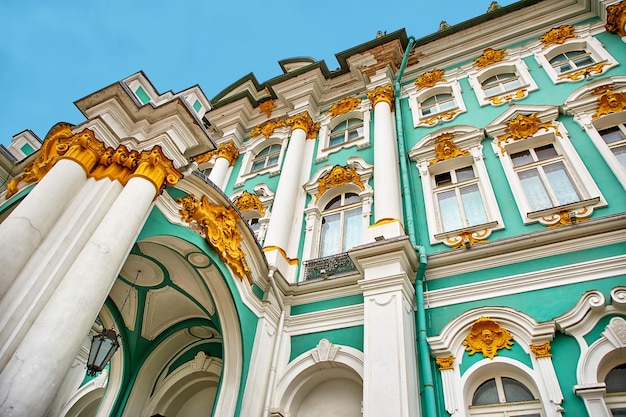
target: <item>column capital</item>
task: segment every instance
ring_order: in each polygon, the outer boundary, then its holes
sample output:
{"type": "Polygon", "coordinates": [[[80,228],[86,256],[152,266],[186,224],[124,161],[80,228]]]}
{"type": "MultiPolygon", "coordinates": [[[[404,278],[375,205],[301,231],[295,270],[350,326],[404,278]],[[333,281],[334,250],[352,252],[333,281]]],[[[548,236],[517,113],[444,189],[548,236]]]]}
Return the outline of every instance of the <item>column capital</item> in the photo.
{"type": "Polygon", "coordinates": [[[394,104],[393,106],[394,94],[393,89],[391,84],[386,85],[377,87],[372,90],[365,92],[372,105],[373,108],[380,102],[386,102],[393,110],[394,104]]]}
{"type": "Polygon", "coordinates": [[[88,176],[98,163],[101,156],[105,150],[104,144],[96,138],[94,132],[86,128],[82,131],[72,136],[71,142],[69,143],[67,151],[58,158],[61,159],[70,159],[79,164],[88,176]]]}
{"type": "Polygon", "coordinates": [[[142,152],[139,157],[136,168],[131,177],[141,177],[146,179],[152,183],[155,187],[158,195],[162,192],[165,187],[174,185],[184,176],[174,166],[172,161],[165,156],[160,146],[158,144],[150,150],[142,152]]]}
{"type": "Polygon", "coordinates": [[[286,119],[286,124],[292,128],[292,132],[297,129],[300,129],[306,132],[306,139],[315,139],[316,136],[320,128],[320,122],[314,122],[308,112],[304,111],[286,119]]]}
{"type": "Polygon", "coordinates": [[[217,149],[207,152],[195,158],[195,162],[199,164],[210,161],[213,156],[226,159],[229,163],[229,166],[233,166],[239,156],[239,152],[233,141],[228,141],[230,142],[225,142],[218,145],[217,149]]]}

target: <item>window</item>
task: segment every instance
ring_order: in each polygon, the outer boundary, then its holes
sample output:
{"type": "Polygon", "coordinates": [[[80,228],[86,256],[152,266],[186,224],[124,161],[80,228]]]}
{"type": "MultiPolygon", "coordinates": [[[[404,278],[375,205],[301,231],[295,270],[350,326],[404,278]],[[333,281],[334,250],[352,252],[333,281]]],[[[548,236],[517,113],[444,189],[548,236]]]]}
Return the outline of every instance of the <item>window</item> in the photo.
{"type": "Polygon", "coordinates": [[[503,377],[498,377],[490,379],[482,383],[474,392],[470,409],[470,416],[537,417],[544,416],[540,402],[525,385],[513,378],[503,377]]]}
{"type": "Polygon", "coordinates": [[[549,144],[511,154],[510,157],[532,211],[536,211],[580,201],[581,197],[569,174],[562,156],[558,153],[553,144],[549,144]]]}
{"type": "Polygon", "coordinates": [[[493,96],[510,92],[522,87],[522,83],[516,73],[510,72],[505,72],[507,73],[496,74],[488,78],[481,83],[482,88],[486,97],[489,98],[493,96]]]}
{"type": "Polygon", "coordinates": [[[559,75],[567,73],[571,71],[580,69],[594,64],[595,62],[591,54],[584,50],[574,50],[559,54],[549,60],[549,62],[556,72],[559,75]]]}
{"type": "Polygon", "coordinates": [[[617,366],[612,369],[605,378],[606,392],[605,401],[611,412],[614,417],[626,417],[626,363],[617,366]]]}
{"type": "Polygon", "coordinates": [[[363,125],[363,121],[359,119],[353,118],[342,122],[333,128],[330,134],[328,147],[332,147],[364,137],[363,136],[364,132],[363,125]]]}
{"type": "Polygon", "coordinates": [[[443,94],[436,94],[427,99],[420,103],[421,115],[426,117],[449,110],[453,109],[456,107],[455,103],[453,99],[453,95],[449,93],[445,93],[443,94]]]}
{"type": "Polygon", "coordinates": [[[322,220],[320,240],[320,257],[323,257],[344,252],[357,245],[361,242],[361,233],[362,215],[361,200],[358,194],[352,193],[345,193],[337,196],[330,200],[326,205],[322,213],[322,220]]]}
{"type": "Polygon", "coordinates": [[[264,169],[275,166],[278,164],[281,148],[281,144],[274,144],[266,147],[262,150],[253,158],[251,167],[250,172],[258,172],[264,169]]]}
{"type": "Polygon", "coordinates": [[[434,175],[435,188],[434,189],[439,212],[441,230],[445,232],[460,229],[471,226],[487,223],[488,219],[480,189],[479,190],[478,179],[474,171],[473,167],[471,165],[434,175]]]}
{"type": "Polygon", "coordinates": [[[422,88],[414,84],[406,88],[409,95],[409,104],[413,117],[414,127],[427,126],[431,126],[450,121],[466,110],[462,99],[461,88],[457,81],[439,82],[435,86],[422,88]]]}
{"type": "Polygon", "coordinates": [[[622,167],[626,169],[626,126],[623,122],[618,125],[598,131],[600,135],[610,150],[622,167]]]}

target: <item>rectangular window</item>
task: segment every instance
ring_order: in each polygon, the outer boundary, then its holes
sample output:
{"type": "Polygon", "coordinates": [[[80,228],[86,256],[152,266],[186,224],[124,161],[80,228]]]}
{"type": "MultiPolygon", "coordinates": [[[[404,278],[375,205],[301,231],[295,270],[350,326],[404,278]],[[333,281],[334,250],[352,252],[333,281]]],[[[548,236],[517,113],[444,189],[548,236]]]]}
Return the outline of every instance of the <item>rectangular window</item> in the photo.
{"type": "Polygon", "coordinates": [[[487,223],[488,219],[482,195],[472,165],[434,175],[435,188],[435,192],[439,214],[441,230],[445,232],[460,229],[471,226],[487,223]]]}
{"type": "Polygon", "coordinates": [[[601,130],[599,132],[603,139],[622,167],[626,168],[626,127],[623,123],[616,126],[601,130]]]}

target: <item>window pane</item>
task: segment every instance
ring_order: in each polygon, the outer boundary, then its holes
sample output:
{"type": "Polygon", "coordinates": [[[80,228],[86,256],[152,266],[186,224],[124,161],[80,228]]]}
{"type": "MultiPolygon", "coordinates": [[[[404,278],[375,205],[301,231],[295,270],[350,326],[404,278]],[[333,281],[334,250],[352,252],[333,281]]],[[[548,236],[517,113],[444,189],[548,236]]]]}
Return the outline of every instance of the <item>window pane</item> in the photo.
{"type": "Polygon", "coordinates": [[[512,154],[511,155],[511,159],[515,167],[521,166],[529,163],[533,162],[533,160],[532,156],[528,150],[520,152],[512,154]]]}
{"type": "Polygon", "coordinates": [[[518,172],[521,183],[532,211],[540,210],[552,207],[552,203],[536,168],[518,172]]]}
{"type": "Polygon", "coordinates": [[[466,166],[468,167],[461,168],[456,170],[457,182],[462,182],[471,179],[475,178],[475,175],[472,166],[466,166]]]}
{"type": "Polygon", "coordinates": [[[444,111],[452,109],[456,107],[454,100],[450,99],[451,100],[444,101],[444,102],[440,104],[440,111],[444,111]]]}
{"type": "Polygon", "coordinates": [[[626,417],[626,408],[621,408],[619,409],[612,409],[611,412],[612,413],[613,417],[626,417]]]}
{"type": "Polygon", "coordinates": [[[502,381],[505,394],[506,401],[511,402],[530,401],[535,399],[533,395],[527,387],[518,381],[512,378],[502,377],[502,381]]]}
{"type": "Polygon", "coordinates": [[[438,193],[437,196],[442,225],[444,231],[456,230],[462,228],[463,224],[455,191],[456,190],[450,190],[442,193],[438,193]]]}
{"type": "Polygon", "coordinates": [[[326,204],[325,210],[336,208],[341,206],[341,201],[342,195],[339,195],[330,200],[330,202],[326,204]]]}
{"type": "Polygon", "coordinates": [[[333,135],[330,138],[329,142],[329,146],[334,146],[340,144],[344,142],[345,135],[342,131],[342,133],[333,135]]]}
{"type": "Polygon", "coordinates": [[[254,161],[253,165],[252,166],[251,171],[254,172],[258,171],[264,168],[265,164],[265,160],[262,160],[258,161],[254,161]]]}
{"type": "Polygon", "coordinates": [[[495,379],[490,379],[479,386],[475,392],[472,401],[472,405],[477,406],[482,405],[495,404],[499,403],[498,394],[495,379]]]}
{"type": "Polygon", "coordinates": [[[340,237],[340,213],[333,214],[323,217],[322,222],[321,244],[320,255],[322,257],[328,256],[334,254],[340,253],[340,246],[341,242],[340,237]]]}
{"type": "Polygon", "coordinates": [[[593,59],[589,56],[588,56],[577,59],[575,59],[574,62],[578,68],[579,68],[591,65],[595,63],[593,59]]]}
{"type": "Polygon", "coordinates": [[[556,150],[552,144],[547,145],[536,148],[535,149],[535,150],[538,160],[543,160],[558,156],[558,154],[556,150]]]}
{"type": "Polygon", "coordinates": [[[445,173],[437,174],[435,176],[435,182],[437,186],[440,186],[446,184],[450,184],[452,181],[450,172],[443,172],[445,173]]]}
{"type": "Polygon", "coordinates": [[[616,147],[611,149],[613,153],[616,157],[617,159],[624,168],[626,168],[626,146],[619,146],[621,147],[616,147]]]}
{"type": "Polygon", "coordinates": [[[580,197],[571,180],[566,170],[563,162],[557,162],[544,167],[544,171],[547,177],[551,187],[556,196],[559,205],[580,201],[580,197]]]}
{"type": "Polygon", "coordinates": [[[626,392],[626,364],[621,364],[614,368],[610,371],[605,379],[607,393],[618,392],[626,392]]]}
{"type": "Polygon", "coordinates": [[[355,246],[359,245],[361,242],[361,207],[358,207],[345,212],[344,242],[343,247],[343,251],[350,249],[355,246]]]}
{"type": "Polygon", "coordinates": [[[339,124],[332,129],[332,132],[337,132],[343,130],[345,130],[347,126],[347,121],[344,121],[339,124]]]}
{"type": "Polygon", "coordinates": [[[487,217],[480,192],[477,184],[473,184],[468,186],[461,188],[460,192],[467,222],[467,226],[471,226],[480,224],[487,223],[487,217]]]}
{"type": "Polygon", "coordinates": [[[352,130],[351,129],[348,133],[348,140],[352,140],[357,138],[360,136],[358,130],[356,129],[352,130]]]}
{"type": "Polygon", "coordinates": [[[620,130],[618,126],[617,126],[602,130],[599,131],[599,132],[606,143],[609,143],[621,140],[625,138],[625,137],[624,133],[620,130]]]}
{"type": "Polygon", "coordinates": [[[343,205],[349,205],[355,203],[360,202],[360,198],[359,198],[358,194],[352,193],[346,193],[345,196],[345,200],[343,205]]]}
{"type": "Polygon", "coordinates": [[[268,167],[277,165],[279,157],[279,155],[273,155],[268,158],[268,161],[267,165],[268,167]]]}

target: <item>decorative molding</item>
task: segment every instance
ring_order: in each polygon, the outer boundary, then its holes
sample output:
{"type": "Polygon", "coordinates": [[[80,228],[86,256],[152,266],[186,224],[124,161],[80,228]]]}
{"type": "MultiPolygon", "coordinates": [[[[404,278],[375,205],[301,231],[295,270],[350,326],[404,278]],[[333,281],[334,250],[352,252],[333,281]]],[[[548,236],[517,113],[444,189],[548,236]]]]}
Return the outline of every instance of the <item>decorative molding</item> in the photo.
{"type": "Polygon", "coordinates": [[[497,137],[496,140],[503,154],[507,153],[504,146],[509,140],[515,141],[532,137],[542,129],[554,128],[557,136],[562,137],[556,126],[553,121],[542,123],[535,113],[527,115],[523,114],[519,114],[517,117],[505,123],[505,134],[497,137]]]}
{"type": "Polygon", "coordinates": [[[335,345],[326,339],[321,339],[315,349],[311,350],[311,355],[316,363],[322,362],[333,361],[341,347],[335,345]]]}
{"type": "Polygon", "coordinates": [[[506,52],[504,49],[498,50],[491,48],[486,48],[481,56],[475,59],[474,66],[478,68],[484,68],[498,62],[502,61],[506,56],[506,52]]]}
{"type": "Polygon", "coordinates": [[[393,89],[391,84],[386,85],[377,87],[373,90],[367,91],[366,94],[371,103],[372,107],[375,108],[378,103],[383,102],[387,103],[393,111],[394,106],[393,102],[394,98],[394,94],[393,89]]]}
{"type": "Polygon", "coordinates": [[[459,109],[455,109],[450,111],[439,113],[422,121],[419,122],[420,125],[427,125],[431,126],[436,124],[441,121],[443,122],[448,121],[453,119],[455,115],[459,114],[462,111],[459,109]]]}
{"type": "Polygon", "coordinates": [[[270,120],[262,124],[256,126],[251,132],[250,136],[253,137],[260,135],[263,135],[267,140],[272,135],[275,129],[285,127],[287,126],[285,119],[277,118],[276,119],[270,120]]]}
{"type": "Polygon", "coordinates": [[[536,359],[543,358],[548,358],[553,356],[550,352],[551,347],[549,342],[545,342],[545,343],[537,345],[529,345],[530,350],[534,354],[536,359]]]}
{"type": "Polygon", "coordinates": [[[238,278],[248,277],[248,282],[252,283],[248,266],[245,260],[245,254],[242,250],[240,245],[243,239],[237,227],[240,217],[232,207],[225,207],[210,203],[206,195],[199,200],[192,193],[185,197],[176,199],[177,203],[183,206],[180,212],[183,220],[189,223],[195,223],[201,227],[205,239],[216,251],[220,257],[233,271],[238,278]]]}
{"type": "Polygon", "coordinates": [[[599,117],[613,113],[620,112],[626,110],[626,94],[621,92],[614,92],[608,89],[597,99],[598,104],[598,108],[592,117],[592,120],[598,119],[599,117]]]}
{"type": "Polygon", "coordinates": [[[440,371],[449,370],[453,370],[454,368],[454,364],[455,358],[452,354],[451,356],[443,357],[436,357],[435,359],[440,371]]]}
{"type": "Polygon", "coordinates": [[[265,211],[259,198],[256,194],[249,193],[248,191],[244,191],[241,195],[234,200],[233,204],[242,212],[254,210],[258,211],[262,215],[260,216],[265,216],[265,211]]]}
{"type": "Polygon", "coordinates": [[[306,139],[315,139],[320,128],[320,122],[314,122],[309,114],[305,111],[297,114],[286,119],[285,123],[292,128],[292,132],[297,129],[300,129],[306,132],[306,139]]]}
{"type": "Polygon", "coordinates": [[[621,1],[620,3],[608,6],[606,9],[607,15],[605,27],[608,32],[614,33],[622,37],[626,37],[626,1],[621,1]]]}
{"type": "Polygon", "coordinates": [[[559,80],[564,79],[568,79],[574,81],[579,81],[594,75],[602,74],[604,66],[610,66],[612,63],[604,62],[600,62],[590,66],[586,67],[574,72],[570,72],[558,78],[559,80]]]}
{"type": "Polygon", "coordinates": [[[451,133],[443,133],[435,138],[435,147],[434,147],[436,155],[434,159],[429,162],[429,166],[433,165],[439,162],[447,160],[461,156],[468,156],[472,154],[467,150],[462,150],[457,147],[453,140],[454,135],[451,133]]]}
{"type": "Polygon", "coordinates": [[[486,98],[494,105],[501,105],[509,102],[513,100],[518,100],[523,98],[527,96],[528,91],[524,88],[518,90],[513,93],[497,96],[486,98]]]}
{"type": "Polygon", "coordinates": [[[360,176],[357,172],[355,168],[347,167],[336,165],[326,174],[319,179],[318,189],[318,193],[315,201],[317,202],[322,195],[328,190],[345,184],[352,183],[358,186],[364,191],[365,187],[361,180],[360,176]]]}
{"type": "Polygon", "coordinates": [[[137,166],[131,177],[141,177],[151,182],[155,187],[157,191],[155,198],[163,191],[166,186],[173,186],[184,176],[174,166],[172,161],[165,156],[160,146],[156,145],[150,151],[142,151],[137,161],[137,166]]]}
{"type": "Polygon", "coordinates": [[[213,156],[223,158],[229,161],[229,165],[233,166],[239,156],[239,152],[238,150],[232,141],[219,144],[216,150],[210,151],[199,156],[194,159],[196,163],[201,164],[207,162],[211,160],[213,156]]]}
{"type": "Polygon", "coordinates": [[[446,82],[447,80],[443,78],[445,71],[440,69],[435,69],[426,72],[418,77],[414,83],[418,88],[418,90],[425,88],[432,87],[439,82],[446,82]]]}
{"type": "Polygon", "coordinates": [[[563,25],[557,28],[554,28],[542,35],[539,39],[543,44],[545,48],[551,45],[558,44],[562,44],[568,39],[577,37],[574,33],[575,28],[570,25],[563,25]]]}
{"type": "Polygon", "coordinates": [[[275,101],[276,100],[270,99],[260,103],[259,106],[260,113],[265,113],[268,118],[270,118],[272,110],[276,108],[275,101]]]}
{"type": "Polygon", "coordinates": [[[98,164],[92,173],[93,178],[97,180],[108,178],[113,181],[118,181],[122,184],[125,185],[136,167],[139,157],[139,153],[133,150],[129,151],[124,145],[119,145],[116,149],[108,147],[101,156],[98,164]]]}
{"type": "Polygon", "coordinates": [[[362,100],[360,98],[348,97],[342,99],[336,103],[331,106],[327,113],[331,116],[331,119],[348,112],[354,110],[358,108],[362,100]]]}
{"type": "Polygon", "coordinates": [[[477,352],[481,352],[485,358],[491,359],[498,354],[498,350],[504,349],[510,349],[513,344],[513,337],[509,332],[494,321],[486,317],[481,317],[470,327],[470,332],[462,344],[466,346],[466,350],[471,356],[477,352]]]}

